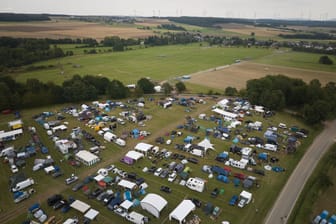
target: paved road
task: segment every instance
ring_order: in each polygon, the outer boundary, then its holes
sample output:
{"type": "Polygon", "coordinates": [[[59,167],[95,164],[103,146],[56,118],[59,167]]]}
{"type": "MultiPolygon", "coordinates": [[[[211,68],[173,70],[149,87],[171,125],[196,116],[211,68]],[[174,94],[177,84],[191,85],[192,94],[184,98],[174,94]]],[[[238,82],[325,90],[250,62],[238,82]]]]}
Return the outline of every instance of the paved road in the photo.
{"type": "Polygon", "coordinates": [[[278,197],[273,207],[268,214],[266,218],[265,224],[282,224],[287,223],[287,219],[292,211],[299,196],[306,182],[312,173],[319,161],[325,153],[335,141],[336,133],[336,120],[325,124],[325,129],[316,138],[312,144],[307,150],[305,154],[297,166],[288,180],[285,186],[278,197]]]}

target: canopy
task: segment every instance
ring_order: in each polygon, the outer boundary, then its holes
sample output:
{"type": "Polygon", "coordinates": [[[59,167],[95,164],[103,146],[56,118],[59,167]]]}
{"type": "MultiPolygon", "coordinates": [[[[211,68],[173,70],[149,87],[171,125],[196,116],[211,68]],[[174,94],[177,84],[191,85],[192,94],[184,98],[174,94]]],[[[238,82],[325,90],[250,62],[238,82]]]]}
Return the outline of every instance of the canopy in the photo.
{"type": "Polygon", "coordinates": [[[132,150],[128,152],[125,156],[132,159],[137,161],[138,160],[143,157],[144,157],[144,154],[143,154],[132,150]]]}
{"type": "Polygon", "coordinates": [[[90,152],[85,150],[83,150],[79,151],[76,155],[76,159],[89,166],[94,164],[100,161],[99,157],[90,152]]]}
{"type": "Polygon", "coordinates": [[[121,180],[118,184],[118,186],[120,186],[124,188],[131,189],[131,190],[135,188],[136,186],[136,184],[130,181],[126,180],[121,180]]]}
{"type": "Polygon", "coordinates": [[[146,210],[153,215],[158,218],[159,218],[161,212],[163,208],[167,206],[167,202],[164,198],[157,194],[151,193],[150,193],[145,196],[145,198],[141,201],[141,205],[142,209],[146,210]]]}
{"type": "Polygon", "coordinates": [[[135,146],[135,147],[134,149],[138,151],[143,152],[144,154],[148,154],[147,153],[153,146],[153,145],[145,143],[141,143],[143,142],[139,143],[135,146]]]}
{"type": "Polygon", "coordinates": [[[89,209],[90,209],[91,206],[79,200],[75,200],[70,206],[75,209],[82,213],[84,213],[89,209]]]}
{"type": "Polygon", "coordinates": [[[186,217],[191,211],[195,210],[195,204],[190,200],[183,200],[169,215],[169,220],[175,219],[175,220],[179,221],[180,224],[182,224],[183,221],[186,217]]]}
{"type": "Polygon", "coordinates": [[[211,144],[209,139],[205,138],[204,140],[199,143],[198,142],[198,146],[200,146],[204,148],[206,152],[209,148],[210,149],[214,150],[213,144],[211,144]]]}
{"type": "Polygon", "coordinates": [[[121,207],[127,210],[133,206],[133,203],[132,202],[128,200],[124,200],[120,205],[120,207],[121,207]]]}
{"type": "Polygon", "coordinates": [[[95,218],[99,213],[99,211],[92,209],[91,209],[83,216],[86,218],[90,219],[91,220],[95,219],[95,218]]]}
{"type": "Polygon", "coordinates": [[[103,175],[99,174],[98,175],[94,177],[94,179],[97,183],[98,182],[104,179],[105,177],[103,175]]]}
{"type": "Polygon", "coordinates": [[[238,116],[239,115],[229,112],[228,112],[218,108],[213,109],[212,111],[221,115],[225,117],[227,117],[233,119],[237,118],[238,116]]]}

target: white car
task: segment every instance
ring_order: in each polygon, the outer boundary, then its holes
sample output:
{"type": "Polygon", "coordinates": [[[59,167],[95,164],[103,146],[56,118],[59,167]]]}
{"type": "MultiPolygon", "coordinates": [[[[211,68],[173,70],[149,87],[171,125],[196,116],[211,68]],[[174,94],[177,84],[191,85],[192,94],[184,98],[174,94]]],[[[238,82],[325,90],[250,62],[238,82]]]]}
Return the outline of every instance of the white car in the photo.
{"type": "Polygon", "coordinates": [[[169,182],[173,182],[176,178],[177,177],[177,173],[175,171],[168,176],[168,180],[169,182]]]}
{"type": "Polygon", "coordinates": [[[118,206],[115,210],[114,208],[114,213],[115,213],[122,217],[126,217],[128,214],[123,208],[119,207],[118,206]]]}
{"type": "Polygon", "coordinates": [[[18,170],[17,166],[13,164],[12,166],[11,164],[11,169],[12,173],[17,173],[18,171],[18,170]]]}
{"type": "Polygon", "coordinates": [[[154,176],[159,176],[163,170],[160,166],[154,173],[154,176]]]}

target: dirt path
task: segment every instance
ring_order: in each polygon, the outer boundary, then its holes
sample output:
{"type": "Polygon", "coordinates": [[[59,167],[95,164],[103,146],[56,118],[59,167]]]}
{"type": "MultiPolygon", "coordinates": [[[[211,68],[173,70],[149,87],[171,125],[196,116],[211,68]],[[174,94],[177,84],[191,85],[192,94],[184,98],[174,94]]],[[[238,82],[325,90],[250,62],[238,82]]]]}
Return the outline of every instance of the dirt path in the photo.
{"type": "Polygon", "coordinates": [[[287,182],[285,186],[282,190],[276,201],[265,220],[265,224],[282,224],[287,223],[287,217],[289,217],[302,190],[308,179],[313,172],[316,166],[322,157],[327,151],[330,147],[335,141],[336,133],[336,120],[326,123],[325,128],[319,136],[317,136],[312,144],[308,149],[303,157],[291,175],[287,182]]]}
{"type": "MultiPolygon", "coordinates": [[[[15,209],[10,210],[6,211],[0,212],[0,223],[2,224],[9,223],[10,221],[27,212],[27,210],[33,203],[37,202],[42,203],[46,201],[48,197],[54,194],[59,193],[65,190],[69,187],[61,182],[47,189],[48,190],[38,194],[33,200],[28,199],[22,202],[15,206],[15,209]]],[[[83,179],[89,175],[96,172],[100,168],[116,162],[122,158],[126,151],[119,151],[112,157],[100,163],[98,167],[90,168],[82,172],[79,176],[80,179],[83,179]]],[[[205,106],[200,108],[198,107],[188,114],[192,117],[194,117],[201,113],[203,113],[211,109],[212,103],[207,102],[209,103],[205,106]]],[[[181,119],[171,123],[163,128],[168,131],[175,130],[176,126],[184,122],[184,116],[181,116],[181,119]]],[[[161,132],[154,133],[146,139],[146,142],[154,142],[154,140],[162,134],[162,130],[161,132]]],[[[137,142],[132,142],[134,143],[127,146],[129,149],[133,148],[137,142]]]]}

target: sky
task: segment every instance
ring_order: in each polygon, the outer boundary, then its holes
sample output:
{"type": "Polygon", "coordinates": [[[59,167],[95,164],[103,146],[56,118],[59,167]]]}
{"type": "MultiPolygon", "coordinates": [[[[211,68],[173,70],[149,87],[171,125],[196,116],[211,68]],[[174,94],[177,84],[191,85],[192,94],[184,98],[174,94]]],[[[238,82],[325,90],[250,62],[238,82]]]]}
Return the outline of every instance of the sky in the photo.
{"type": "Polygon", "coordinates": [[[244,18],[264,18],[287,19],[308,19],[323,20],[336,18],[336,0],[163,0],[75,0],[0,0],[0,12],[31,13],[46,13],[57,14],[80,15],[113,15],[136,16],[194,16],[244,18]]]}

